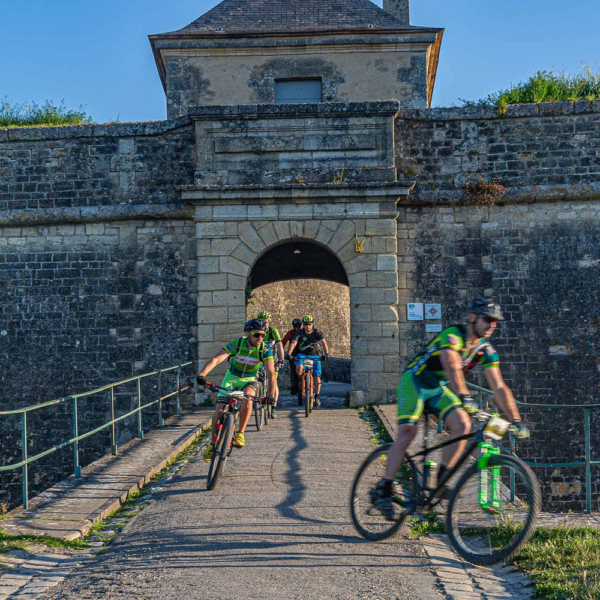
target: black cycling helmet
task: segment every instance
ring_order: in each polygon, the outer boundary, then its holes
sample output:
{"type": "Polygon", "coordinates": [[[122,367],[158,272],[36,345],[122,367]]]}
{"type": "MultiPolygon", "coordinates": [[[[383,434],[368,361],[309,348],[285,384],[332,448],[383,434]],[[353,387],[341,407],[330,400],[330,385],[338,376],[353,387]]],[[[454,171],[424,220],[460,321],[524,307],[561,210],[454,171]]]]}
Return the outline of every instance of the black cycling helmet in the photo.
{"type": "Polygon", "coordinates": [[[478,297],[473,299],[468,308],[468,312],[472,312],[479,316],[483,316],[488,317],[497,321],[503,321],[504,319],[501,311],[501,307],[492,300],[493,299],[482,297],[478,297]]]}
{"type": "Polygon", "coordinates": [[[293,319],[292,324],[294,327],[303,325],[302,324],[302,320],[298,318],[294,318],[296,319],[293,319]]]}
{"type": "Polygon", "coordinates": [[[312,315],[304,315],[302,319],[303,324],[314,323],[314,319],[312,315]]]}
{"type": "Polygon", "coordinates": [[[244,328],[244,332],[255,331],[262,331],[266,332],[267,329],[265,321],[257,319],[251,319],[246,322],[244,328]]]}

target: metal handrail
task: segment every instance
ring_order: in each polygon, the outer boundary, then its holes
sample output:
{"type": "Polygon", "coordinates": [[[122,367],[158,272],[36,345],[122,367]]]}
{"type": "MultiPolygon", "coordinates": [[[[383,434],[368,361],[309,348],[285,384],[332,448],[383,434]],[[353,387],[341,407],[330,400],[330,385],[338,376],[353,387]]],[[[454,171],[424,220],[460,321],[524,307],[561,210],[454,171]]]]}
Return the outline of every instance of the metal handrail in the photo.
{"type": "Polygon", "coordinates": [[[76,478],[81,478],[81,468],[79,462],[79,442],[111,426],[111,454],[117,455],[116,431],[115,424],[137,413],[137,437],[142,440],[143,434],[142,411],[151,406],[158,404],[158,426],[162,427],[164,422],[162,402],[172,397],[176,398],[176,414],[181,414],[180,393],[190,389],[191,384],[181,388],[181,369],[193,365],[192,360],[188,362],[133,377],[103,386],[90,391],[79,393],[19,409],[0,411],[0,416],[20,414],[22,418],[21,429],[22,461],[0,467],[0,473],[22,468],[23,472],[23,507],[27,510],[29,497],[28,490],[28,465],[69,445],[73,445],[74,474],[76,478]],[[27,416],[29,412],[72,401],[73,429],[73,436],[31,457],[28,456],[27,441],[27,416]],[[109,390],[111,420],[93,430],[79,435],[78,410],[78,399],[97,394],[109,390]],[[115,388],[132,382],[137,382],[137,396],[138,406],[126,414],[115,418],[114,395],[115,388]],[[141,380],[158,374],[158,395],[155,400],[142,404],[141,380]],[[176,370],[176,390],[162,396],[162,374],[176,370]]]}
{"type": "MultiPolygon", "coordinates": [[[[554,409],[559,408],[584,409],[584,425],[585,459],[582,461],[563,463],[545,463],[530,461],[523,461],[528,465],[534,467],[576,467],[585,466],[586,494],[586,513],[591,515],[591,467],[600,465],[600,461],[595,461],[591,460],[591,440],[590,409],[600,408],[600,404],[589,404],[585,405],[577,404],[540,404],[528,403],[515,400],[519,406],[538,408],[549,408],[554,409]]],[[[468,387],[479,392],[479,403],[481,408],[483,403],[482,398],[482,394],[494,396],[494,392],[488,389],[471,383],[467,383],[468,387]]],[[[500,448],[508,453],[515,454],[515,436],[511,433],[509,434],[510,444],[510,450],[497,443],[500,448]]],[[[514,474],[511,474],[510,488],[512,497],[514,498],[514,474]]]]}

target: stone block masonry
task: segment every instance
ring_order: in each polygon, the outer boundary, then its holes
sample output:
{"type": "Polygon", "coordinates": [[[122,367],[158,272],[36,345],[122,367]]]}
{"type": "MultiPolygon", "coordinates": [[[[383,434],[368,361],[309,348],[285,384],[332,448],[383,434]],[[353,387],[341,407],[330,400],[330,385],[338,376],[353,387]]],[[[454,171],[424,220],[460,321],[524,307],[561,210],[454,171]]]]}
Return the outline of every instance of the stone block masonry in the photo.
{"type": "MultiPolygon", "coordinates": [[[[460,320],[468,298],[484,293],[493,296],[502,304],[507,320],[492,339],[501,356],[501,371],[518,400],[529,403],[598,404],[598,364],[597,321],[593,307],[600,288],[598,244],[600,240],[599,217],[600,164],[596,151],[600,135],[600,103],[582,101],[508,107],[504,116],[489,108],[438,109],[426,111],[403,110],[396,122],[397,166],[417,184],[398,218],[398,256],[400,315],[405,320],[407,301],[442,302],[445,326],[460,320]],[[498,181],[507,193],[492,206],[478,205],[476,198],[466,198],[464,188],[468,181],[498,181]]],[[[582,409],[523,409],[533,429],[532,441],[519,443],[519,455],[538,462],[572,462],[584,460],[582,409]]],[[[585,497],[583,469],[536,469],[544,484],[544,499],[552,509],[582,510],[585,497]]],[[[410,357],[427,337],[422,323],[404,323],[401,328],[400,352],[410,357]]],[[[598,469],[593,467],[593,510],[599,507],[598,469]]],[[[597,454],[600,438],[593,433],[592,456],[597,454]]],[[[593,424],[600,417],[592,412],[593,424]]]]}

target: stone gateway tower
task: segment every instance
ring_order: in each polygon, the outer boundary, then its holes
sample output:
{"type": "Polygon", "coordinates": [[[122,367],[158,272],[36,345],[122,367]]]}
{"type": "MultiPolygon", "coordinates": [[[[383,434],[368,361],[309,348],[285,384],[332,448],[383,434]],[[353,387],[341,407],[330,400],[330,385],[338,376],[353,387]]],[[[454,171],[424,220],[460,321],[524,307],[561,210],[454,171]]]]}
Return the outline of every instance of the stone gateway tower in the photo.
{"type": "Polygon", "coordinates": [[[427,108],[433,90],[442,30],[412,26],[366,0],[320,1],[226,0],[180,31],[149,37],[166,93],[169,117],[189,115],[195,126],[195,181],[183,188],[183,200],[194,208],[198,249],[198,358],[205,361],[240,331],[245,315],[245,290],[249,282],[260,280],[260,267],[272,255],[280,273],[271,271],[270,281],[288,278],[289,270],[314,262],[313,270],[305,269],[302,276],[338,281],[350,287],[352,386],[351,404],[393,399],[399,371],[398,265],[397,260],[397,202],[408,195],[411,184],[398,180],[394,148],[394,119],[400,107],[427,108]]]}

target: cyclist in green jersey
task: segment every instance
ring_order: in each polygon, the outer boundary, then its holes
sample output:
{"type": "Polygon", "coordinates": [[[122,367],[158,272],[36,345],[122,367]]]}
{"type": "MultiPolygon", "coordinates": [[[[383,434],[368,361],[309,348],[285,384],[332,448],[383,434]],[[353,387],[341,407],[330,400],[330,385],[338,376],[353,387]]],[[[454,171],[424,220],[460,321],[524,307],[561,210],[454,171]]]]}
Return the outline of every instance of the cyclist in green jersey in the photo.
{"type": "MultiPolygon", "coordinates": [[[[263,311],[258,314],[257,318],[265,322],[267,329],[266,335],[264,341],[265,344],[270,347],[274,354],[275,368],[275,376],[277,379],[279,371],[284,366],[284,354],[282,340],[279,332],[276,328],[271,327],[272,317],[272,313],[263,311]]],[[[274,399],[272,410],[272,418],[276,419],[276,408],[279,396],[279,390],[277,382],[274,388],[269,387],[269,393],[274,399]]]]}
{"type": "MultiPolygon", "coordinates": [[[[478,411],[478,405],[471,396],[465,381],[465,374],[476,365],[482,366],[487,381],[501,410],[512,420],[517,437],[529,437],[529,431],[523,424],[513,394],[504,381],[500,372],[498,355],[489,342],[498,322],[503,319],[500,307],[488,298],[475,298],[468,308],[467,323],[447,328],[430,341],[409,363],[400,380],[397,390],[397,403],[398,435],[388,455],[385,477],[380,483],[381,496],[376,503],[383,516],[394,518],[394,505],[391,499],[393,482],[403,461],[405,452],[417,433],[417,423],[425,408],[434,413],[440,421],[444,421],[451,431],[451,439],[470,433],[471,423],[469,415],[478,411]]],[[[438,472],[438,482],[442,479],[445,470],[453,466],[465,448],[468,441],[464,440],[445,447],[441,466],[438,472]]]]}
{"type": "MultiPolygon", "coordinates": [[[[261,364],[265,367],[269,389],[274,389],[276,382],[273,361],[273,351],[264,344],[267,327],[264,321],[252,319],[245,324],[244,331],[249,335],[228,342],[201,370],[197,379],[199,386],[203,387],[206,383],[206,377],[216,366],[229,359],[230,366],[220,386],[233,391],[242,390],[250,396],[256,396],[256,377],[261,364]]],[[[226,391],[220,391],[217,397],[217,404],[212,420],[212,433],[211,442],[205,452],[203,457],[206,462],[210,462],[212,458],[217,425],[227,402],[227,395],[226,391]]],[[[241,449],[245,444],[245,438],[244,433],[252,412],[252,402],[248,399],[243,399],[239,419],[239,428],[235,437],[234,444],[241,449]]]]}

